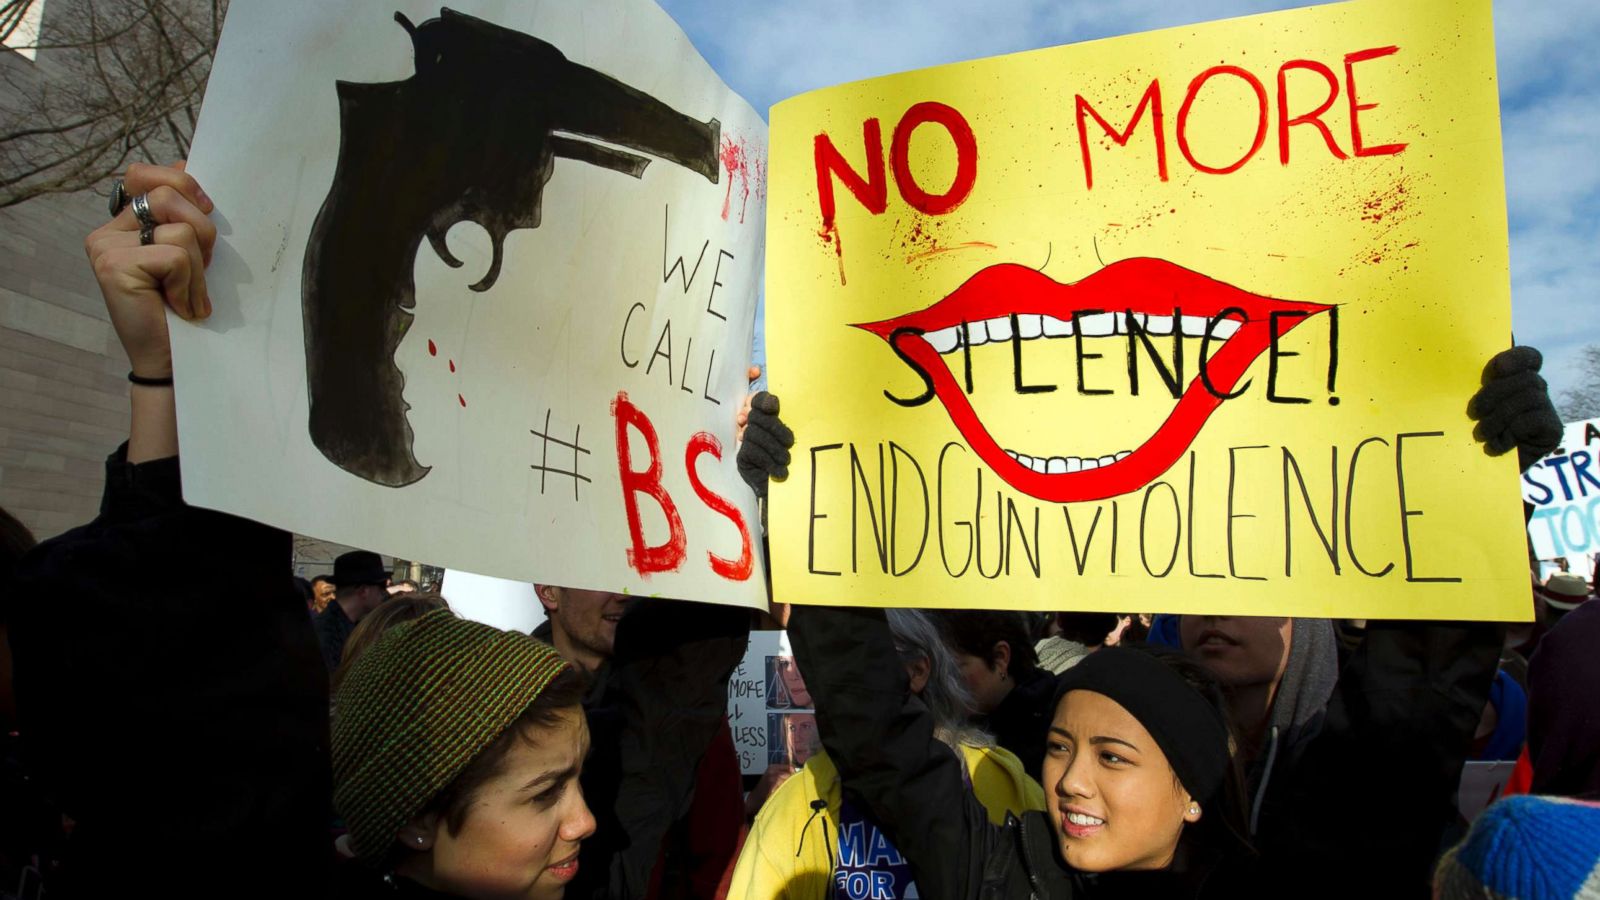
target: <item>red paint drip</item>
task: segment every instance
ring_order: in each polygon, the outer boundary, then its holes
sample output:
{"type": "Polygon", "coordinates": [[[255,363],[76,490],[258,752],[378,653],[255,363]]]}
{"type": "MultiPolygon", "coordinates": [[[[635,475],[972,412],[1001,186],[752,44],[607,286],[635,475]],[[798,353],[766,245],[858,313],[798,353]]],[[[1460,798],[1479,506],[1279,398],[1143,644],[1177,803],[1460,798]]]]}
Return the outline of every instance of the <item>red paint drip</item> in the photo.
{"type": "Polygon", "coordinates": [[[838,262],[839,275],[842,286],[846,284],[845,272],[842,259],[842,243],[836,223],[828,220],[818,234],[825,243],[832,243],[838,262]]]}
{"type": "Polygon", "coordinates": [[[449,370],[452,374],[456,372],[456,366],[452,359],[449,362],[449,370]]]}
{"type": "Polygon", "coordinates": [[[458,401],[463,408],[467,407],[467,403],[462,395],[458,393],[458,401]]]}
{"type": "Polygon", "coordinates": [[[741,207],[738,221],[743,224],[750,191],[750,182],[752,171],[761,165],[759,161],[751,158],[748,145],[743,138],[723,137],[719,157],[729,176],[721,217],[725,221],[729,218],[731,198],[735,178],[739,181],[741,192],[741,207]]]}
{"type": "Polygon", "coordinates": [[[427,346],[430,356],[437,356],[437,348],[433,340],[429,338],[427,346]]]}

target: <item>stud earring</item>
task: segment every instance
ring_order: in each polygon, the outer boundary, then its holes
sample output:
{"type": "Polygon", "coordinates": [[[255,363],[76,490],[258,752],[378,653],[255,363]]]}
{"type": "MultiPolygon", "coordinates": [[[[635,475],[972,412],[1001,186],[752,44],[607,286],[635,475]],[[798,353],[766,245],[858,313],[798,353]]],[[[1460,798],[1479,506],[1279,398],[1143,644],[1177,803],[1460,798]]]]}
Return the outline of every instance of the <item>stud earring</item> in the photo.
{"type": "Polygon", "coordinates": [[[424,843],[424,837],[419,835],[414,837],[414,841],[419,845],[424,843]]]}
{"type": "Polygon", "coordinates": [[[1190,815],[1198,815],[1200,811],[1197,804],[1191,804],[1188,811],[1190,815]]]}

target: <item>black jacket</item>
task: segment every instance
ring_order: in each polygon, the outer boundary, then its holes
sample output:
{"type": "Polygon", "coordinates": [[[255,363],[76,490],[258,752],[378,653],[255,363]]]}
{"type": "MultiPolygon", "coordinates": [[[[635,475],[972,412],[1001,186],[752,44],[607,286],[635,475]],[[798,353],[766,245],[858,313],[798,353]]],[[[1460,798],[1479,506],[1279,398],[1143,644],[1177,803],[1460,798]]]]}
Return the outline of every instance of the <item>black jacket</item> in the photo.
{"type": "Polygon", "coordinates": [[[682,601],[635,600],[619,624],[612,659],[596,673],[585,702],[591,749],[580,778],[587,803],[598,821],[595,834],[581,844],[579,876],[567,889],[565,897],[628,900],[645,897],[667,831],[689,811],[700,761],[726,715],[728,679],[746,652],[751,614],[745,609],[682,601]]]}
{"type": "Polygon", "coordinates": [[[38,546],[21,564],[9,596],[10,629],[23,748],[33,775],[74,824],[68,847],[67,869],[50,887],[51,896],[120,896],[132,891],[160,896],[320,896],[331,859],[328,688],[325,668],[302,599],[291,579],[291,537],[284,531],[183,504],[176,458],[129,465],[123,447],[108,459],[104,499],[98,519],[38,546]]]}
{"type": "Polygon", "coordinates": [[[1279,761],[1269,810],[1263,812],[1261,855],[1212,856],[1180,846],[1179,862],[1170,872],[1087,875],[1067,870],[1057,854],[1054,830],[1045,814],[1032,813],[1001,827],[991,825],[962,782],[956,761],[936,743],[927,709],[911,696],[881,611],[796,606],[789,627],[798,663],[815,700],[821,739],[851,795],[866,806],[910,862],[925,898],[975,898],[1349,896],[1426,896],[1426,870],[1432,865],[1455,795],[1462,760],[1493,675],[1497,628],[1481,624],[1376,623],[1346,669],[1317,734],[1303,741],[1291,759],[1279,761]]]}
{"type": "Polygon", "coordinates": [[[1256,845],[1275,871],[1320,873],[1318,883],[1343,890],[1385,889],[1384,896],[1431,897],[1432,870],[1445,835],[1459,818],[1456,802],[1460,776],[1496,672],[1504,632],[1496,623],[1374,621],[1341,671],[1325,713],[1289,740],[1269,733],[1260,761],[1256,845]]]}
{"type": "Polygon", "coordinates": [[[313,628],[319,642],[324,663],[330,676],[337,670],[343,658],[343,647],[356,626],[345,613],[340,602],[336,598],[329,601],[324,610],[313,618],[313,628]]]}
{"type": "Polygon", "coordinates": [[[932,716],[910,690],[882,610],[795,606],[788,626],[796,658],[815,701],[821,740],[842,777],[846,794],[866,807],[912,866],[921,897],[942,900],[1029,898],[1048,900],[1083,897],[1232,898],[1250,897],[1250,861],[1192,856],[1172,871],[1088,875],[1069,870],[1058,854],[1054,830],[1045,812],[1031,812],[995,827],[963,781],[960,762],[934,737],[932,716]]]}

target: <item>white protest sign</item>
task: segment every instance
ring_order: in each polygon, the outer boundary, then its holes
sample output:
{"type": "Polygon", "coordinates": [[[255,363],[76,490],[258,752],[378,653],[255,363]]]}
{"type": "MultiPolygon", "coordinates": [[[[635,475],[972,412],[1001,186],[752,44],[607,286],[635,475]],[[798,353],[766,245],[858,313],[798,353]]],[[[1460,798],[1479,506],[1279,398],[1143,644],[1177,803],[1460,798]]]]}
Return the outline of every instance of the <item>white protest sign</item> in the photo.
{"type": "Polygon", "coordinates": [[[798,767],[820,749],[820,739],[815,724],[813,702],[796,665],[786,631],[753,631],[750,636],[747,653],[730,679],[728,713],[742,774],[759,776],[771,765],[785,763],[798,767]]]}
{"type": "Polygon", "coordinates": [[[1527,527],[1536,557],[1543,562],[1565,561],[1570,571],[1589,579],[1594,575],[1595,557],[1600,551],[1600,418],[1567,424],[1560,448],[1537,462],[1523,474],[1523,498],[1535,507],[1527,527]]]}
{"type": "Polygon", "coordinates": [[[334,4],[297,0],[234,0],[227,18],[189,166],[215,202],[220,235],[208,276],[215,315],[197,327],[173,322],[185,491],[188,501],[351,545],[505,578],[748,605],[765,602],[754,500],[735,472],[733,420],[743,394],[762,261],[766,127],[754,110],[721,82],[672,20],[649,0],[545,4],[492,0],[334,4]]]}
{"type": "Polygon", "coordinates": [[[453,611],[463,618],[483,623],[504,630],[529,634],[546,620],[546,615],[531,583],[506,580],[455,570],[446,570],[439,589],[453,611]]]}

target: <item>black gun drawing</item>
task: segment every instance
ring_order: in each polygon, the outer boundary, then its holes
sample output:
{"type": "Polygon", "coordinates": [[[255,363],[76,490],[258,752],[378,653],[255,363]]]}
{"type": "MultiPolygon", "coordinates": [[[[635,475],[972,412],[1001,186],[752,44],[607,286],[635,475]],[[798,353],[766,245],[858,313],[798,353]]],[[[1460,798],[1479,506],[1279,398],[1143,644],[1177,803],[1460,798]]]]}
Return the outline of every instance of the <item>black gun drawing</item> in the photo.
{"type": "Polygon", "coordinates": [[[428,474],[412,453],[413,434],[402,395],[404,377],[393,360],[416,303],[412,268],[423,236],[452,268],[462,265],[447,249],[444,235],[455,222],[474,221],[488,232],[494,249],[488,272],[470,289],[484,292],[498,279],[505,237],[514,229],[540,226],[542,192],[560,156],[640,178],[654,155],[718,182],[720,122],[693,120],[632,86],[574,62],[543,40],[443,8],[440,17],[415,26],[399,12],[394,17],[413,39],[415,75],[392,83],[337,82],[342,139],[333,182],[313,226],[304,259],[302,291],[311,438],[321,454],[345,470],[379,484],[403,487],[428,474]]]}

